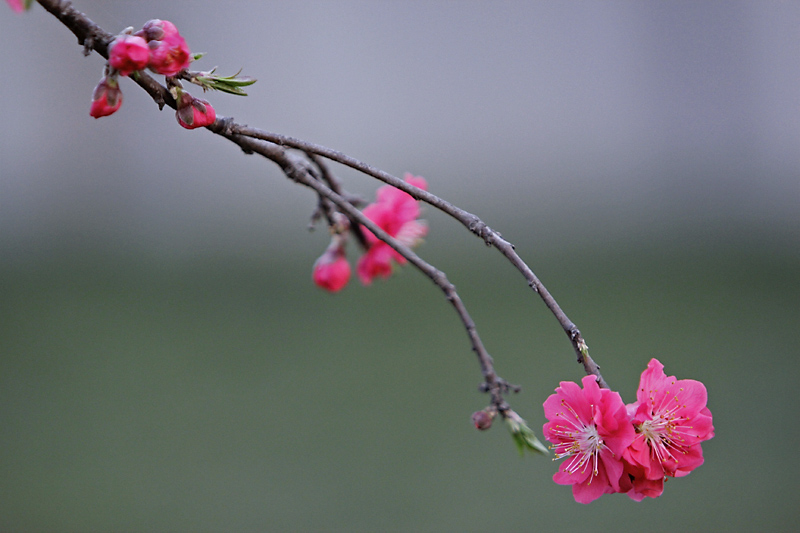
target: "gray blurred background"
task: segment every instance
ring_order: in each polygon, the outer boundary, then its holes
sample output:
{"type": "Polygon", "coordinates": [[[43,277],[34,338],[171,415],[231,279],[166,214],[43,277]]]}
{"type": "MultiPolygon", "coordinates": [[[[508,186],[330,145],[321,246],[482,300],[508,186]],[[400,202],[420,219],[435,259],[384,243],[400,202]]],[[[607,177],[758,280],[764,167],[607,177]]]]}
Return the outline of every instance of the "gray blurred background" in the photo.
{"type": "MultiPolygon", "coordinates": [[[[76,1],[75,5],[111,33],[158,17],[174,21],[194,51],[208,52],[196,67],[258,77],[247,98],[207,94],[221,116],[336,148],[399,176],[407,171],[427,177],[431,191],[478,215],[512,242],[581,329],[607,380],[629,403],[649,358],[659,357],[668,373],[705,382],[718,436],[703,446],[707,463],[686,478],[670,480],[662,497],[637,504],[617,494],[583,507],[550,478],[559,465],[544,457],[519,457],[502,425],[479,434],[468,418],[488,400],[476,390],[481,376],[462,327],[437,288],[409,267],[366,290],[356,282],[333,297],[310,283],[311,266],[327,244],[327,230],[306,231],[315,196],[284,178],[276,167],[203,130],[185,131],[129,80],[121,80],[125,103],[117,114],[96,121],[88,116],[90,95],[103,70],[100,56],[83,57],[72,34],[39,6],[23,16],[0,10],[2,132],[0,155],[0,529],[19,531],[411,531],[638,530],[791,530],[798,517],[797,334],[800,318],[799,2],[316,2],[76,1]]],[[[578,381],[582,375],[566,336],[516,271],[462,227],[427,207],[430,235],[418,251],[456,283],[502,376],[524,388],[510,403],[541,434],[542,402],[562,380],[578,381]]],[[[347,189],[372,198],[377,182],[334,165],[347,189]]]]}

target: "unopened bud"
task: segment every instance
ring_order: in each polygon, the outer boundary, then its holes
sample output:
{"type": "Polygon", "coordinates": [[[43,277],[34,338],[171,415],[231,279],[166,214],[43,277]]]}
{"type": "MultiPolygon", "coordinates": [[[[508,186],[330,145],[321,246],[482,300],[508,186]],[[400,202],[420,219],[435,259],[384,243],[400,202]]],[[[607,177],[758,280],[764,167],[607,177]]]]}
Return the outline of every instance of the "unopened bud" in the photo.
{"type": "Polygon", "coordinates": [[[159,41],[178,33],[178,31],[174,24],[168,21],[157,19],[152,19],[144,24],[143,28],[134,34],[143,38],[147,41],[159,41]]]}
{"type": "Polygon", "coordinates": [[[109,48],[109,62],[111,66],[119,71],[121,75],[127,76],[133,72],[141,70],[147,67],[149,59],[150,53],[147,43],[142,37],[132,35],[122,34],[115,38],[109,48]]]}
{"type": "Polygon", "coordinates": [[[90,115],[95,118],[111,115],[118,110],[122,103],[122,94],[120,90],[116,76],[107,75],[103,77],[93,91],[91,108],[90,109],[90,115]]]}
{"type": "Polygon", "coordinates": [[[495,411],[489,412],[488,408],[483,410],[477,411],[471,415],[472,421],[477,430],[486,430],[491,427],[494,416],[496,413],[495,411]]]}
{"type": "Polygon", "coordinates": [[[313,267],[312,278],[315,284],[321,288],[333,293],[339,291],[345,287],[349,280],[351,273],[351,269],[345,255],[344,246],[344,240],[338,235],[334,235],[331,244],[322,256],[318,258],[313,267]]]}
{"type": "Polygon", "coordinates": [[[150,21],[135,35],[141,37],[147,41],[150,52],[149,68],[155,72],[168,76],[175,76],[184,69],[188,68],[192,60],[192,55],[187,44],[173,24],[168,21],[155,19],[150,21]]]}
{"type": "Polygon", "coordinates": [[[210,125],[215,122],[216,116],[215,111],[209,102],[192,97],[189,93],[181,91],[177,104],[176,118],[181,126],[188,129],[193,129],[210,125]]]}

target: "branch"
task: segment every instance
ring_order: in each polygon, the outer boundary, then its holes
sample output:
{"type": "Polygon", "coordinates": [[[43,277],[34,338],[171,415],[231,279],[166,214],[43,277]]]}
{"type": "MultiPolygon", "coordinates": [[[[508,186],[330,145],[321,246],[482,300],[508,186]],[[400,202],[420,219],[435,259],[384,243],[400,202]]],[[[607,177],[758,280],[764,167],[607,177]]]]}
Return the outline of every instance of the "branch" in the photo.
{"type": "MultiPolygon", "coordinates": [[[[314,163],[319,170],[322,178],[332,191],[346,199],[348,203],[357,208],[365,202],[359,197],[347,194],[342,190],[341,185],[337,178],[332,174],[323,160],[315,154],[311,153],[306,153],[307,157],[314,163]]],[[[364,250],[368,247],[365,237],[361,229],[360,225],[354,223],[355,219],[348,217],[350,220],[350,227],[351,231],[364,250]]]]}
{"type": "MultiPolygon", "coordinates": [[[[413,186],[398,178],[337,151],[291,137],[270,133],[233,122],[230,118],[220,117],[207,129],[230,140],[241,147],[247,153],[257,153],[277,163],[288,177],[315,190],[319,195],[333,202],[350,218],[367,228],[403,256],[441,288],[463,322],[480,363],[487,390],[492,394],[492,401],[503,414],[508,408],[501,395],[509,390],[509,385],[494,373],[492,360],[479,338],[475,325],[455,289],[442,272],[425,262],[412,251],[395,240],[370,221],[349,201],[314,176],[307,165],[299,165],[297,160],[289,156],[282,147],[290,147],[321,156],[353,168],[406,192],[416,199],[423,201],[450,215],[484,240],[487,245],[496,247],[521,272],[531,288],[538,293],[566,332],[587,374],[594,375],[601,386],[607,387],[597,365],[588,354],[588,348],[577,327],[569,319],[546,288],[508,242],[476,216],[461,209],[432,194],[413,186]]],[[[39,0],[40,4],[73,32],[87,55],[93,49],[108,59],[108,46],[114,37],[100,28],[84,14],[74,9],[69,2],[58,0],[39,0]]],[[[147,92],[161,108],[165,105],[175,109],[176,103],[167,89],[144,72],[138,72],[131,78],[147,92]]],[[[325,173],[324,167],[319,166],[321,173],[325,173]]]]}
{"type": "MultiPolygon", "coordinates": [[[[485,348],[478,334],[475,324],[458,294],[444,273],[423,260],[409,248],[390,236],[354,206],[350,197],[345,198],[338,183],[310,150],[309,157],[317,166],[321,179],[314,175],[314,169],[306,162],[287,153],[283,147],[271,142],[264,142],[237,132],[247,127],[235,123],[231,118],[219,117],[208,129],[238,145],[246,154],[257,153],[276,163],[289,178],[316,191],[321,199],[331,201],[349,218],[358,223],[352,225],[359,241],[364,242],[363,234],[358,230],[359,225],[367,228],[378,238],[385,242],[427,276],[443,291],[461,319],[480,364],[484,380],[483,390],[490,393],[493,405],[504,416],[511,411],[502,395],[510,390],[519,391],[498,376],[494,370],[492,358],[485,348]]],[[[57,0],[40,0],[40,4],[74,32],[84,49],[94,49],[104,58],[108,59],[108,45],[114,37],[101,29],[87,17],[73,8],[70,3],[57,0]]],[[[161,109],[165,105],[175,109],[176,103],[167,88],[142,71],[132,76],[135,82],[148,92],[161,109]]]]}
{"type": "Polygon", "coordinates": [[[601,387],[608,388],[607,384],[600,373],[599,368],[588,353],[588,347],[576,325],[570,320],[554,298],[530,268],[517,253],[513,244],[503,239],[499,233],[493,230],[478,217],[427,191],[418,188],[397,177],[351,157],[338,151],[288,136],[267,132],[256,128],[231,124],[231,132],[316,154],[364,173],[406,192],[415,198],[431,205],[459,221],[473,233],[482,238],[487,245],[495,247],[501,253],[520,271],[530,287],[539,295],[558,321],[569,338],[577,355],[577,361],[582,364],[587,375],[594,375],[601,387]]]}
{"type": "Polygon", "coordinates": [[[474,351],[479,361],[486,385],[485,389],[491,394],[492,403],[504,417],[509,408],[503,399],[503,394],[511,388],[503,379],[498,377],[493,367],[493,360],[481,341],[474,323],[453,284],[449,282],[445,274],[419,257],[415,252],[387,233],[344,198],[314,176],[312,168],[303,160],[292,156],[281,147],[269,142],[260,142],[249,137],[231,133],[235,125],[227,126],[224,120],[209,126],[210,130],[230,140],[249,152],[257,153],[276,163],[290,179],[315,190],[320,196],[329,199],[349,218],[372,232],[376,237],[385,242],[424,274],[443,291],[447,299],[454,307],[466,330],[474,351]]]}
{"type": "MultiPolygon", "coordinates": [[[[182,77],[203,86],[243,95],[241,88],[256,80],[235,77],[215,77],[210,73],[186,73],[189,51],[180,37],[182,59],[175,68],[166,69],[154,64],[152,47],[139,46],[148,58],[146,62],[133,61],[137,69],[148,67],[167,75],[168,89],[143,72],[119,66],[118,46],[125,45],[127,37],[121,37],[112,51],[113,68],[106,64],[106,73],[93,96],[92,117],[106,116],[106,108],[97,113],[94,104],[107,105],[113,114],[121,103],[117,79],[124,72],[148,92],[162,110],[165,105],[179,109],[177,115],[182,126],[193,129],[202,126],[236,144],[247,154],[258,154],[275,163],[290,180],[314,190],[319,200],[315,216],[322,212],[335,233],[329,248],[341,260],[344,235],[348,228],[368,251],[385,251],[372,248],[362,232],[362,226],[419,270],[441,289],[463,323],[484,377],[482,390],[491,395],[491,405],[471,416],[477,429],[487,429],[498,412],[504,419],[521,454],[525,449],[547,454],[547,450],[520,416],[505,402],[504,394],[519,391],[496,374],[491,357],[479,337],[476,326],[455,288],[444,273],[422,259],[408,246],[383,229],[360,210],[360,200],[344,191],[322,158],[343,164],[380,180],[448,214],[506,257],[539,295],[567,334],[586,373],[581,395],[575,383],[560,388],[544,402],[545,415],[551,421],[544,426],[545,435],[554,445],[556,458],[573,457],[561,466],[556,482],[572,484],[576,502],[588,503],[603,493],[626,491],[633,500],[661,495],[664,476],[684,475],[703,460],[699,443],[713,437],[711,414],[704,402],[690,401],[680,396],[687,386],[690,395],[706,397],[703,383],[664,375],[662,364],[653,358],[642,376],[640,390],[651,388],[650,396],[637,403],[653,411],[653,405],[671,403],[653,416],[663,423],[661,428],[645,427],[652,421],[648,418],[642,422],[625,409],[618,394],[604,391],[609,404],[607,414],[595,401],[599,386],[608,388],[580,332],[511,244],[477,217],[420,188],[340,152],[304,141],[235,123],[232,118],[217,117],[211,104],[181,92],[177,78],[182,77]],[[627,463],[627,450],[632,449],[634,440],[645,430],[649,431],[647,446],[651,448],[647,463],[627,463]],[[678,471],[670,454],[666,463],[657,450],[670,448],[688,455],[690,445],[696,461],[678,471]],[[657,470],[663,474],[657,481],[637,473],[644,468],[657,470]],[[622,477],[598,479],[599,463],[605,471],[622,473],[622,477]],[[186,109],[207,119],[190,122],[181,114],[186,109]],[[669,390],[654,390],[657,384],[668,382],[676,386],[669,390]],[[613,453],[600,454],[613,441],[613,453]],[[598,415],[610,419],[611,423],[599,422],[598,415]],[[676,404],[682,406],[679,416],[675,415],[676,404]],[[589,488],[593,480],[602,486],[589,488]]],[[[73,31],[87,56],[93,49],[107,59],[113,37],[67,3],[59,0],[39,0],[40,4],[73,31]]]]}

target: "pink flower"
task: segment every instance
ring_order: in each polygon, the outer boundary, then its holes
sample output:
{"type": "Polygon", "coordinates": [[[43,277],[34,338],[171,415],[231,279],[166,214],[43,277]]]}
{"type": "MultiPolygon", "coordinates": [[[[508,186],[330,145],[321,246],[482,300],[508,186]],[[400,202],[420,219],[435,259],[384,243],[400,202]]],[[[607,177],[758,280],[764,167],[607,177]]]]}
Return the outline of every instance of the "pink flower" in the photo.
{"type": "Polygon", "coordinates": [[[122,103],[122,94],[119,88],[118,79],[114,76],[104,76],[100,81],[93,91],[91,108],[90,109],[90,115],[96,119],[105,116],[111,115],[119,109],[122,103]]]}
{"type": "Polygon", "coordinates": [[[181,126],[188,129],[193,129],[210,125],[215,121],[216,117],[215,111],[208,101],[195,98],[186,92],[182,92],[178,101],[178,108],[176,112],[176,118],[181,126]]]}
{"type": "Polygon", "coordinates": [[[7,2],[13,11],[19,13],[23,11],[24,11],[25,7],[22,0],[7,0],[7,2]]]}
{"type": "Polygon", "coordinates": [[[557,484],[572,485],[574,499],[580,503],[588,503],[607,493],[624,492],[631,488],[624,471],[622,455],[636,435],[619,393],[599,388],[594,376],[587,376],[582,379],[583,390],[574,382],[561,382],[554,394],[548,397],[544,404],[545,415],[549,422],[544,425],[544,437],[552,443],[557,459],[566,458],[553,478],[557,484]]]}
{"type": "Polygon", "coordinates": [[[318,258],[314,265],[312,277],[315,284],[321,288],[331,292],[337,292],[344,288],[348,282],[351,274],[351,269],[349,264],[346,259],[343,246],[339,244],[338,240],[334,240],[332,244],[321,257],[318,258]]]}
{"type": "MultiPolygon", "coordinates": [[[[363,209],[364,215],[393,237],[408,246],[415,246],[427,232],[427,226],[416,218],[421,214],[419,204],[411,195],[394,187],[387,185],[378,189],[376,202],[363,209]]],[[[392,271],[392,260],[403,265],[407,260],[365,228],[364,233],[369,249],[360,259],[357,265],[357,274],[364,285],[369,285],[375,277],[388,278],[392,271]]],[[[408,183],[426,191],[427,184],[424,178],[406,174],[405,179],[408,183]]]]}
{"type": "Polygon", "coordinates": [[[116,69],[124,76],[130,75],[132,72],[144,69],[148,64],[150,56],[150,52],[147,42],[141,37],[132,35],[122,34],[115,39],[110,46],[109,50],[109,62],[112,67],[116,69]]]}
{"type": "Polygon", "coordinates": [[[192,60],[191,53],[184,39],[172,22],[156,19],[147,22],[141,30],[134,35],[144,38],[148,42],[150,51],[149,67],[155,72],[168,76],[174,76],[189,66],[192,60]]]}
{"type": "Polygon", "coordinates": [[[357,264],[357,274],[363,285],[370,285],[372,281],[375,277],[388,278],[392,272],[391,259],[397,254],[387,245],[381,243],[372,246],[359,260],[357,264]]]}
{"type": "Polygon", "coordinates": [[[714,432],[711,413],[707,407],[707,391],[703,384],[694,380],[678,380],[673,376],[665,376],[662,365],[657,359],[652,359],[642,374],[636,402],[628,406],[636,432],[635,438],[624,454],[626,473],[630,476],[633,486],[627,495],[639,502],[645,497],[657,497],[662,493],[665,477],[679,477],[687,475],[704,461],[700,442],[713,438],[714,432]]]}

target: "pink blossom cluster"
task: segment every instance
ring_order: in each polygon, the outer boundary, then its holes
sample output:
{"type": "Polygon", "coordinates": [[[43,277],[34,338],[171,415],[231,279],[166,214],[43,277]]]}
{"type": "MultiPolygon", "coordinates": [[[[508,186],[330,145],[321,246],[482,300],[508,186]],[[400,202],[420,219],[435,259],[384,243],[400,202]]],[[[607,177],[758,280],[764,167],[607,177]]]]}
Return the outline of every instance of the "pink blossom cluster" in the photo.
{"type": "Polygon", "coordinates": [[[189,66],[192,58],[188,45],[173,23],[164,20],[154,19],[144,24],[143,28],[134,34],[124,33],[116,37],[109,47],[109,64],[123,76],[148,67],[156,73],[168,76],[174,76],[189,66]]]}
{"type": "Polygon", "coordinates": [[[661,496],[666,478],[685,476],[703,463],[701,443],[714,437],[711,411],[707,407],[707,392],[703,383],[693,380],[678,380],[673,376],[666,376],[659,360],[652,359],[641,377],[636,403],[625,405],[617,392],[600,388],[592,375],[582,379],[583,388],[572,382],[563,382],[544,403],[545,416],[550,421],[544,425],[544,436],[551,443],[557,459],[565,459],[553,479],[557,484],[572,485],[574,499],[580,503],[588,503],[607,493],[625,493],[635,501],[661,496]]]}
{"type": "MultiPolygon", "coordinates": [[[[394,187],[387,185],[378,188],[376,201],[363,209],[363,214],[385,232],[403,244],[412,247],[418,244],[427,232],[426,224],[418,219],[420,212],[419,204],[411,195],[394,187]]],[[[391,275],[394,264],[402,265],[406,263],[406,259],[364,227],[363,230],[367,249],[357,262],[356,271],[361,283],[369,286],[376,277],[387,278],[391,275]]],[[[320,287],[331,292],[337,292],[346,286],[352,272],[345,256],[344,246],[345,242],[341,235],[334,235],[331,245],[314,265],[312,277],[315,283],[320,287]]],[[[406,173],[405,182],[427,191],[427,183],[425,179],[406,173]]]]}
{"type": "MultiPolygon", "coordinates": [[[[154,72],[168,76],[175,76],[190,66],[192,58],[188,45],[173,23],[165,20],[153,19],[144,24],[142,29],[133,34],[125,33],[118,35],[109,46],[109,67],[93,93],[90,115],[96,118],[111,115],[119,109],[122,103],[122,95],[118,83],[118,75],[128,76],[135,72],[148,68],[154,72]]],[[[206,101],[195,98],[185,92],[178,89],[176,118],[181,126],[191,129],[211,125],[216,119],[215,109],[206,101]]]]}

